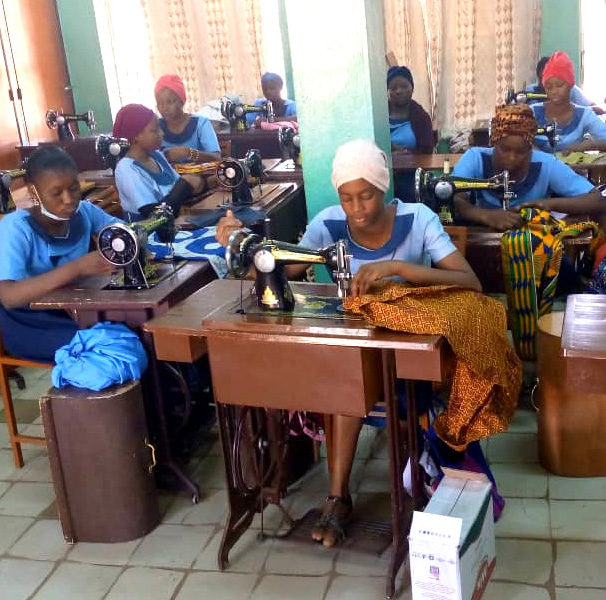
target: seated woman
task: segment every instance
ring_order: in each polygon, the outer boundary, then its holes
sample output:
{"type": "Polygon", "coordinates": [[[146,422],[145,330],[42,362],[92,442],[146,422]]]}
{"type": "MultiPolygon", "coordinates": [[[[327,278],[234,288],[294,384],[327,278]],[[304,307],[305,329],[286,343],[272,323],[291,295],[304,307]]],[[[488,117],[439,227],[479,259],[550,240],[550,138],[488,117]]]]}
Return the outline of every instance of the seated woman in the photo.
{"type": "Polygon", "coordinates": [[[20,209],[6,215],[0,222],[0,326],[6,350],[15,357],[53,363],[55,350],[71,341],[78,328],[76,323],[63,311],[29,309],[29,303],[38,299],[50,291],[68,284],[77,278],[88,275],[109,275],[114,268],[95,251],[90,251],[92,237],[107,225],[119,221],[91,203],[82,200],[76,164],[64,150],[56,146],[43,146],[32,154],[27,163],[26,180],[35,205],[29,209],[20,209]]]}
{"type": "MultiPolygon", "coordinates": [[[[571,89],[575,84],[574,67],[568,56],[563,52],[555,52],[546,64],[542,76],[542,82],[549,99],[545,102],[533,104],[531,108],[539,125],[543,126],[548,122],[555,121],[557,125],[557,131],[558,139],[555,147],[555,151],[564,151],[606,150],[606,125],[595,113],[591,108],[575,105],[571,100],[571,89]]],[[[539,149],[547,151],[551,150],[546,136],[537,136],[534,143],[539,149]]]]}
{"type": "Polygon", "coordinates": [[[216,133],[210,121],[201,115],[194,115],[184,112],[184,105],[186,101],[186,95],[184,83],[177,75],[164,75],[157,81],[154,91],[158,110],[161,115],[159,123],[164,135],[162,150],[170,162],[192,162],[199,163],[217,161],[221,159],[220,149],[216,133]]]}
{"type": "Polygon", "coordinates": [[[392,150],[398,151],[405,150],[415,153],[433,153],[434,146],[432,122],[430,116],[419,103],[412,99],[414,88],[414,83],[411,71],[406,66],[393,66],[388,69],[387,78],[388,102],[391,140],[392,144],[392,150]]]}
{"type": "Polygon", "coordinates": [[[552,155],[533,149],[533,144],[537,126],[531,108],[523,104],[498,107],[492,122],[490,142],[493,147],[473,147],[466,151],[453,170],[453,176],[486,179],[507,169],[513,182],[515,197],[511,203],[512,210],[502,211],[502,194],[485,190],[478,192],[476,198],[476,205],[471,204],[466,193],[455,195],[455,208],[458,219],[483,225],[498,231],[519,228],[524,224],[517,209],[528,203],[550,210],[571,214],[599,214],[606,211],[606,202],[590,182],[552,155]]]}
{"type": "MultiPolygon", "coordinates": [[[[267,100],[271,101],[275,117],[277,121],[296,121],[296,105],[294,101],[282,98],[282,92],[284,85],[282,77],[275,73],[266,72],[261,79],[261,85],[264,98],[255,100],[255,106],[263,106],[267,100]]],[[[266,117],[257,116],[256,113],[248,113],[246,117],[249,125],[255,124],[258,128],[261,122],[267,121],[266,117]]]]}
{"type": "MultiPolygon", "coordinates": [[[[442,227],[436,214],[422,204],[406,204],[397,200],[385,203],[385,193],[389,186],[389,173],[386,154],[370,140],[354,140],[343,145],[338,149],[333,163],[332,181],[340,199],[340,205],[326,208],[312,219],[300,243],[304,247],[321,248],[340,239],[347,239],[352,253],[351,268],[355,275],[351,287],[352,296],[364,294],[372,282],[386,278],[397,278],[417,285],[448,284],[480,290],[480,283],[465,259],[456,249],[442,227]],[[427,266],[427,256],[433,266],[427,266]]],[[[352,512],[352,502],[349,490],[349,482],[358,438],[362,423],[360,418],[338,415],[327,420],[326,427],[330,490],[320,518],[312,533],[314,539],[326,546],[333,546],[341,540],[344,534],[343,529],[352,512]]],[[[217,239],[225,245],[232,230],[243,225],[229,214],[218,225],[217,239]]],[[[289,278],[301,277],[306,270],[306,265],[293,265],[286,268],[289,278]]]]}
{"type": "Polygon", "coordinates": [[[117,113],[113,129],[113,136],[127,139],[131,144],[126,156],[119,161],[115,170],[115,178],[125,219],[130,222],[146,218],[159,203],[165,202],[171,205],[176,217],[183,202],[204,191],[207,185],[204,179],[196,175],[187,174],[179,176],[159,149],[162,145],[163,135],[158,119],[151,109],[139,104],[130,104],[121,108],[117,113]]]}

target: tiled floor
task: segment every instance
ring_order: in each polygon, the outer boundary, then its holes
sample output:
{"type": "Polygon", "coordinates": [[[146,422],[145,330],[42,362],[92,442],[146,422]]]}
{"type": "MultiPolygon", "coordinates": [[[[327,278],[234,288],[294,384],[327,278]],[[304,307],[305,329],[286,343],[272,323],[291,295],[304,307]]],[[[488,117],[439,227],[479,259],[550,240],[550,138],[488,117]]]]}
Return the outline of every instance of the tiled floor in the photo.
{"type": "MultiPolygon", "coordinates": [[[[282,600],[333,600],[382,599],[387,556],[373,557],[346,550],[327,550],[317,546],[257,539],[258,519],[232,552],[230,570],[220,573],[217,568],[217,548],[221,538],[226,502],[220,456],[216,442],[207,444],[208,452],[190,465],[202,489],[202,501],[194,506],[186,496],[161,495],[163,523],[143,539],[121,544],[65,544],[56,514],[48,461],[44,451],[31,446],[25,451],[26,465],[23,470],[14,470],[4,423],[0,423],[0,600],[102,600],[196,600],[206,596],[218,600],[282,600]]],[[[497,525],[497,568],[485,598],[491,600],[604,600],[606,589],[606,478],[568,479],[549,475],[538,465],[536,453],[536,419],[532,409],[519,408],[510,431],[488,440],[486,451],[507,504],[501,521],[497,525]]],[[[369,428],[363,431],[353,478],[359,501],[383,500],[388,489],[384,436],[369,428]]],[[[320,464],[296,488],[285,502],[296,517],[320,503],[325,493],[325,464],[320,464]]],[[[37,398],[48,386],[48,371],[29,371],[27,390],[15,393],[24,423],[39,431],[39,419],[35,419],[37,398]]],[[[410,599],[406,571],[399,579],[401,599],[410,599]]],[[[266,522],[279,524],[282,515],[271,507],[266,512],[266,522]]]]}

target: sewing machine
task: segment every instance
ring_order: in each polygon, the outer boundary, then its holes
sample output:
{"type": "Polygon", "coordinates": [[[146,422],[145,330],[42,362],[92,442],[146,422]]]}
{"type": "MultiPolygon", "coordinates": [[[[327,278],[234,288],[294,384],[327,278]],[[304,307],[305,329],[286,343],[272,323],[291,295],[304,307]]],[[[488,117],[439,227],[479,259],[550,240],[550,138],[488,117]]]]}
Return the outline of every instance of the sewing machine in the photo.
{"type": "Polygon", "coordinates": [[[228,97],[221,98],[221,113],[229,122],[231,127],[238,131],[243,131],[249,128],[246,117],[250,113],[257,113],[261,114],[267,118],[269,122],[275,122],[275,116],[272,102],[268,100],[261,106],[245,104],[235,101],[228,97]]]}
{"type": "Polygon", "coordinates": [[[293,160],[295,167],[301,167],[300,134],[290,127],[280,127],[278,131],[278,138],[283,160],[293,160]]]}
{"type": "Polygon", "coordinates": [[[454,200],[454,195],[460,192],[487,190],[502,192],[502,202],[504,210],[509,210],[510,204],[515,195],[511,188],[515,182],[511,181],[507,169],[489,179],[474,179],[458,177],[449,174],[447,167],[443,176],[436,176],[432,172],[418,168],[415,172],[415,198],[417,202],[422,202],[439,215],[440,221],[444,224],[453,224],[455,215],[454,200]]]}
{"type": "Polygon", "coordinates": [[[145,269],[147,262],[147,253],[146,249],[148,235],[155,231],[162,243],[172,244],[176,235],[175,219],[171,208],[165,204],[160,204],[152,213],[148,219],[129,224],[116,223],[106,226],[100,231],[97,243],[98,251],[105,260],[116,267],[123,269],[124,281],[119,283],[112,277],[109,287],[115,289],[141,289],[151,287],[145,269]]]}
{"type": "Polygon", "coordinates": [[[253,200],[248,181],[248,176],[256,178],[260,180],[263,173],[263,167],[261,155],[258,149],[250,149],[243,159],[225,159],[218,163],[216,170],[216,174],[219,184],[226,189],[232,191],[232,204],[239,205],[252,204],[253,200]]]}
{"type": "Polygon", "coordinates": [[[505,104],[526,104],[529,100],[536,101],[546,101],[548,98],[546,93],[533,92],[529,91],[522,91],[516,92],[511,88],[507,90],[505,96],[505,104]]]}
{"type": "Polygon", "coordinates": [[[114,173],[119,160],[124,157],[130,148],[130,144],[127,139],[114,137],[107,135],[100,135],[96,138],[95,145],[95,150],[98,155],[101,156],[103,163],[105,169],[111,168],[114,173]]]}
{"type": "Polygon", "coordinates": [[[70,123],[81,121],[85,123],[92,132],[96,129],[96,124],[93,111],[89,110],[79,115],[65,114],[51,109],[46,112],[45,120],[47,125],[50,129],[57,129],[59,140],[74,140],[75,136],[70,127],[70,123]]]}
{"type": "Polygon", "coordinates": [[[13,180],[20,177],[24,177],[25,173],[25,169],[14,169],[10,170],[0,171],[0,214],[4,214],[14,209],[14,203],[12,199],[10,187],[13,180]]]}
{"type": "Polygon", "coordinates": [[[546,123],[543,127],[539,126],[536,131],[536,135],[542,135],[546,136],[550,146],[553,150],[559,140],[559,137],[557,131],[557,125],[555,121],[551,121],[546,123]]]}
{"type": "Polygon", "coordinates": [[[256,271],[255,292],[258,306],[265,311],[292,312],[295,305],[295,300],[283,267],[289,264],[324,264],[330,269],[337,284],[338,298],[346,298],[351,278],[350,260],[351,256],[347,253],[347,243],[343,239],[321,250],[313,250],[284,242],[271,240],[254,233],[248,229],[237,229],[230,235],[226,249],[226,260],[229,270],[235,277],[244,278],[253,265],[256,271]]]}

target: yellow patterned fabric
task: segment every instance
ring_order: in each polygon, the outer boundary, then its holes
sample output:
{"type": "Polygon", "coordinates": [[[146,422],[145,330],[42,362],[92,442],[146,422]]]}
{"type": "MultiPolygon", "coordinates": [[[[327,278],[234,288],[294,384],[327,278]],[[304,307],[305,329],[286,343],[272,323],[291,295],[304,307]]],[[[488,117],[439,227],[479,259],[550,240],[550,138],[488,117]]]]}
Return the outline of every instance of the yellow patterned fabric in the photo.
{"type": "Polygon", "coordinates": [[[454,368],[447,376],[450,393],[447,409],[439,414],[434,423],[435,430],[442,440],[455,449],[463,451],[468,443],[506,430],[516,407],[522,380],[521,363],[507,339],[507,322],[505,310],[502,304],[479,293],[451,286],[412,287],[406,284],[392,281],[382,281],[374,284],[370,294],[347,299],[344,304],[346,309],[362,314],[368,322],[374,325],[408,333],[443,335],[449,343],[454,355],[454,368]]]}
{"type": "Polygon", "coordinates": [[[551,312],[561,264],[564,239],[578,236],[585,232],[591,232],[594,240],[598,239],[599,229],[594,222],[581,222],[568,225],[564,222],[553,217],[549,212],[536,209],[525,208],[520,211],[521,216],[528,223],[522,228],[505,232],[501,239],[501,254],[511,329],[519,356],[524,360],[536,360],[535,346],[536,326],[539,317],[551,312]]]}

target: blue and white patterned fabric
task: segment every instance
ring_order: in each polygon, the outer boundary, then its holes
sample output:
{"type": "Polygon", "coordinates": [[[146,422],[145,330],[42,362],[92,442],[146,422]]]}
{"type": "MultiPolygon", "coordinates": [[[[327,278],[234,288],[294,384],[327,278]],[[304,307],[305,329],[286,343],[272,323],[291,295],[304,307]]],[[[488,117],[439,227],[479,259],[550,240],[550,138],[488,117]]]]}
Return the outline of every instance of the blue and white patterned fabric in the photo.
{"type": "MultiPolygon", "coordinates": [[[[225,249],[216,241],[216,226],[188,231],[178,231],[173,246],[173,255],[175,259],[198,260],[208,260],[210,264],[219,278],[226,278],[228,271],[225,259],[225,249]]],[[[156,233],[149,235],[147,247],[150,252],[154,254],[156,259],[164,259],[170,255],[170,248],[158,240],[156,233]]]]}

